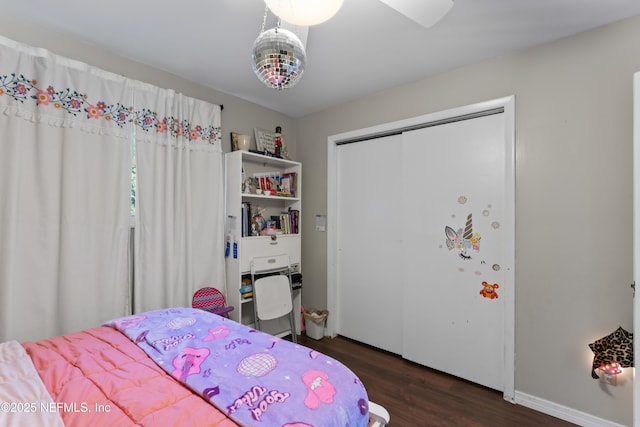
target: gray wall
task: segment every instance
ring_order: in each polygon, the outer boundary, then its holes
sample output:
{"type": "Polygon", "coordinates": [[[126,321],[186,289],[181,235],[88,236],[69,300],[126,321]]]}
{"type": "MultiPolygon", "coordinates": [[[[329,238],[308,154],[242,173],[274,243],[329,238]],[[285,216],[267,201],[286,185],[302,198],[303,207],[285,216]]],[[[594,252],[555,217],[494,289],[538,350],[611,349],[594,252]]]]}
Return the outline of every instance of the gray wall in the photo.
{"type": "Polygon", "coordinates": [[[640,67],[640,18],[634,18],[532,49],[375,94],[298,120],[299,159],[304,165],[303,259],[305,283],[304,302],[316,306],[326,306],[326,234],[314,230],[313,215],[327,213],[326,162],[327,136],[509,95],[516,97],[516,391],[527,394],[625,425],[632,425],[632,374],[629,368],[615,387],[602,384],[590,377],[591,352],[587,344],[621,326],[632,330],[633,307],[630,286],[632,279],[632,76],[640,67]]]}
{"type": "Polygon", "coordinates": [[[632,376],[628,369],[616,387],[605,386],[590,378],[591,353],[586,344],[622,326],[631,330],[633,311],[629,285],[632,279],[632,74],[640,68],[640,54],[636,44],[640,37],[640,18],[631,19],[540,47],[372,95],[368,97],[296,120],[275,112],[145,66],[5,16],[0,16],[0,35],[92,64],[91,65],[225,106],[222,116],[225,152],[229,150],[229,132],[252,133],[254,126],[268,129],[283,126],[292,157],[304,164],[303,241],[304,305],[326,308],[326,234],[314,230],[314,214],[326,214],[326,163],[327,139],[330,135],[514,94],[516,98],[517,135],[516,198],[516,367],[516,390],[628,426],[632,423],[632,376]]]}

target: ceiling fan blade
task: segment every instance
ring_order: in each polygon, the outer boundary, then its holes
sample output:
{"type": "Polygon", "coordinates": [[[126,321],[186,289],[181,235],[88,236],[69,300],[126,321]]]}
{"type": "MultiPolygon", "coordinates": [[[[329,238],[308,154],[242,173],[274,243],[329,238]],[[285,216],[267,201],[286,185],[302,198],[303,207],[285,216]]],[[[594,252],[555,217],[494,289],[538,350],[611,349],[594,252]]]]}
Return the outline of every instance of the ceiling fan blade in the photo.
{"type": "Polygon", "coordinates": [[[418,1],[414,0],[379,0],[390,7],[426,28],[433,26],[445,16],[453,6],[453,0],[422,0],[418,1]]]}

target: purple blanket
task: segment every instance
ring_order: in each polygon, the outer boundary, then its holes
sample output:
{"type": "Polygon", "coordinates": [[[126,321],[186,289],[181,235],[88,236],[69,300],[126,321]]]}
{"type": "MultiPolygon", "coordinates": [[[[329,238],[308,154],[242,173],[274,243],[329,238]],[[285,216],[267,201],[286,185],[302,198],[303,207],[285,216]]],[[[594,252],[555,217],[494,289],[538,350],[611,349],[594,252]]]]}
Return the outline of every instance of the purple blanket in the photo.
{"type": "Polygon", "coordinates": [[[244,426],[303,427],[353,427],[366,426],[368,422],[368,398],[364,387],[355,374],[337,360],[300,345],[268,335],[220,316],[199,310],[187,308],[174,308],[148,312],[113,320],[107,323],[126,335],[141,348],[163,369],[224,412],[237,423],[244,426]]]}

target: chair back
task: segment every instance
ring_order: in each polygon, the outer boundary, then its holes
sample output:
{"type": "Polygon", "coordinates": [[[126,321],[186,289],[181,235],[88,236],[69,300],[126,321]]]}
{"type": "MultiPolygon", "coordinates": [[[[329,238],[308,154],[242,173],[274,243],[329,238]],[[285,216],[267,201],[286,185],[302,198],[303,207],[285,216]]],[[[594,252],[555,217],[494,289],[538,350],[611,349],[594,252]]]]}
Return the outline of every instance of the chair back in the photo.
{"type": "Polygon", "coordinates": [[[293,309],[290,284],[288,276],[279,274],[257,279],[254,284],[254,301],[256,310],[256,314],[260,320],[269,320],[278,318],[289,314],[293,309]]]}
{"type": "Polygon", "coordinates": [[[251,264],[251,274],[253,285],[253,302],[256,328],[263,331],[263,321],[269,321],[281,318],[288,318],[289,328],[275,334],[275,336],[282,337],[290,335],[293,342],[297,342],[293,309],[293,298],[291,290],[291,272],[290,257],[286,254],[253,258],[251,264]]]}
{"type": "Polygon", "coordinates": [[[217,289],[213,287],[203,287],[195,292],[192,299],[192,308],[199,309],[220,315],[226,315],[235,308],[232,307],[226,307],[226,300],[223,294],[217,289]]]}

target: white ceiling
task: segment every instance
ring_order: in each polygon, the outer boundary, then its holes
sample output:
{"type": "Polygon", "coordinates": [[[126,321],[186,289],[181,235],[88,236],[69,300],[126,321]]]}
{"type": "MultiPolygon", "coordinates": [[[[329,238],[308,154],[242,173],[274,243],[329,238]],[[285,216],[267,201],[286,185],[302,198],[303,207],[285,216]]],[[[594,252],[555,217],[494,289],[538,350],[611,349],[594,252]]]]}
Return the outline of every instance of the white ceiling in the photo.
{"type": "MultiPolygon", "coordinates": [[[[251,69],[251,51],[253,42],[260,32],[264,14],[263,0],[120,0],[98,1],[76,0],[0,0],[1,13],[79,38],[110,51],[294,117],[300,117],[375,92],[463,66],[547,42],[628,17],[640,14],[640,0],[456,0],[452,10],[443,20],[430,29],[423,28],[378,0],[345,0],[343,7],[332,20],[309,29],[307,45],[307,66],[301,81],[293,88],[283,91],[269,89],[257,80],[251,69]]],[[[266,28],[275,26],[275,20],[270,14],[266,28]]]]}

